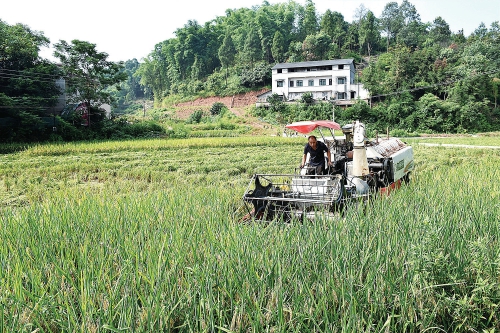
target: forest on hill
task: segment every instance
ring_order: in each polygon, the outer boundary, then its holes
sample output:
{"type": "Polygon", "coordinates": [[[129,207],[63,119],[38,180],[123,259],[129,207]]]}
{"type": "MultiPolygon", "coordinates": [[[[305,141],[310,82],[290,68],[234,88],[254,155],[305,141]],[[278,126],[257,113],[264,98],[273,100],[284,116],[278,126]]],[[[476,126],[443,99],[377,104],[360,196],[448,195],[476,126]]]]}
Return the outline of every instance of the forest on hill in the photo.
{"type": "MultiPolygon", "coordinates": [[[[480,21],[476,30],[467,37],[462,31],[452,32],[444,17],[437,17],[431,22],[423,22],[414,5],[407,0],[387,3],[379,18],[363,5],[353,9],[355,19],[349,23],[342,14],[332,9],[318,14],[313,0],[307,0],[304,6],[292,1],[273,4],[265,1],[259,6],[226,10],[225,14],[203,24],[191,20],[175,31],[175,37],[157,43],[147,57],[141,60],[131,59],[121,65],[121,79],[114,82],[109,81],[106,87],[119,110],[135,110],[134,101],[141,99],[153,99],[157,108],[166,107],[181,100],[210,96],[229,96],[270,86],[271,80],[271,68],[275,63],[348,58],[355,59],[359,80],[369,91],[372,97],[370,105],[361,102],[348,109],[337,112],[341,121],[361,120],[375,128],[392,127],[408,132],[476,132],[495,131],[500,129],[498,94],[500,83],[500,26],[498,21],[487,27],[480,21]]],[[[276,102],[267,110],[252,110],[253,114],[276,124],[306,118],[328,118],[331,114],[331,105],[324,103],[301,103],[290,106],[276,102]]],[[[16,56],[4,45],[0,45],[0,84],[9,86],[9,70],[45,71],[45,75],[56,75],[57,68],[39,59],[36,46],[23,53],[23,62],[10,61],[16,56]]],[[[2,36],[21,34],[30,37],[39,47],[48,41],[42,34],[32,31],[26,26],[9,26],[0,21],[2,36]]],[[[9,91],[0,92],[0,105],[5,106],[12,105],[12,97],[29,96],[28,88],[9,97],[9,91]]],[[[47,88],[40,100],[47,101],[54,97],[53,90],[47,88]]],[[[18,109],[0,109],[3,117],[9,112],[9,117],[19,113],[18,109]]],[[[1,37],[0,44],[7,44],[8,37],[1,37]]],[[[27,109],[28,114],[35,113],[27,109]]]]}
{"type": "MultiPolygon", "coordinates": [[[[275,4],[264,2],[261,6],[226,11],[226,15],[201,25],[192,20],[176,31],[176,37],[159,43],[139,67],[136,73],[141,79],[141,84],[151,92],[157,101],[176,95],[236,94],[250,88],[270,84],[271,67],[276,63],[345,58],[354,58],[360,70],[360,80],[371,93],[373,104],[372,108],[362,104],[346,112],[339,112],[347,122],[354,116],[368,123],[394,127],[410,131],[456,132],[497,130],[499,126],[498,96],[500,61],[500,27],[497,21],[488,28],[481,22],[471,36],[464,36],[462,31],[453,34],[444,18],[438,16],[431,22],[422,22],[416,8],[408,0],[387,3],[380,17],[376,17],[369,9],[363,6],[353,9],[355,20],[348,23],[339,12],[328,10],[319,16],[312,0],[302,6],[292,1],[275,4]]],[[[302,111],[280,106],[270,118],[290,120],[300,114],[310,117],[322,117],[331,113],[330,107],[315,106],[316,110],[302,111]]]]}

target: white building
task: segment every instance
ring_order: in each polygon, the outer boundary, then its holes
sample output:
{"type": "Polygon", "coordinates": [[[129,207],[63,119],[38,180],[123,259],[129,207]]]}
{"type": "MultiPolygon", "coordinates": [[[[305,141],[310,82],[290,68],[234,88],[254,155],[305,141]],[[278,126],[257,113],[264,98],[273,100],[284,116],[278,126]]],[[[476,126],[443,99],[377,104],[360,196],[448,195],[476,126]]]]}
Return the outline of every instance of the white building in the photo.
{"type": "Polygon", "coordinates": [[[314,100],[333,100],[340,105],[347,105],[352,104],[358,99],[367,100],[369,97],[369,92],[363,88],[363,84],[355,83],[356,68],[353,59],[338,59],[336,60],[313,61],[290,63],[280,63],[272,67],[272,93],[283,96],[285,101],[292,101],[300,99],[302,95],[307,92],[312,93],[314,100]]]}

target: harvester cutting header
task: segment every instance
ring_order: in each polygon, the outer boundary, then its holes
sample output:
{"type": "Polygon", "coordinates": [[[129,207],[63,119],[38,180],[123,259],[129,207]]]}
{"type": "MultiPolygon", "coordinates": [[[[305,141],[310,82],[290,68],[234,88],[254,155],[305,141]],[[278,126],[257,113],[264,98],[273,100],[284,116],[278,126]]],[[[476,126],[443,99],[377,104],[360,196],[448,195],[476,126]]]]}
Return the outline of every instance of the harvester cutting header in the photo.
{"type": "Polygon", "coordinates": [[[305,152],[321,149],[327,149],[324,163],[319,163],[325,168],[318,168],[317,155],[312,162],[308,153],[296,174],[254,174],[243,197],[244,205],[248,213],[246,219],[252,218],[265,220],[282,219],[287,222],[293,219],[314,218],[320,213],[330,215],[342,210],[350,202],[364,202],[377,193],[386,193],[392,189],[399,187],[402,181],[408,182],[410,173],[414,168],[413,149],[397,138],[392,137],[367,139],[364,124],[357,121],[342,127],[336,122],[324,120],[295,122],[285,127],[307,135],[317,129],[321,135],[319,147],[315,145],[316,137],[310,135],[309,140],[310,149],[306,145],[305,152]],[[334,130],[342,130],[343,135],[336,138],[334,130]],[[331,136],[325,136],[323,131],[329,131],[331,136]]]}

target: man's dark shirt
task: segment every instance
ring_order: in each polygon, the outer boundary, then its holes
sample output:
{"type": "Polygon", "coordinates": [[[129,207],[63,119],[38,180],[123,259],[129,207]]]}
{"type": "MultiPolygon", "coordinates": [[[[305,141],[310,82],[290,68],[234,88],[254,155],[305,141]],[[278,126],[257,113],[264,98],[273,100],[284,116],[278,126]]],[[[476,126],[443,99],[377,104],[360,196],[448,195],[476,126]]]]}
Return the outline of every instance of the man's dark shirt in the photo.
{"type": "Polygon", "coordinates": [[[316,150],[312,149],[312,147],[308,144],[307,143],[304,149],[304,154],[310,153],[310,158],[309,162],[311,166],[316,166],[323,165],[325,164],[325,160],[324,153],[328,151],[328,149],[326,145],[322,142],[321,141],[317,141],[316,148],[316,150]]]}

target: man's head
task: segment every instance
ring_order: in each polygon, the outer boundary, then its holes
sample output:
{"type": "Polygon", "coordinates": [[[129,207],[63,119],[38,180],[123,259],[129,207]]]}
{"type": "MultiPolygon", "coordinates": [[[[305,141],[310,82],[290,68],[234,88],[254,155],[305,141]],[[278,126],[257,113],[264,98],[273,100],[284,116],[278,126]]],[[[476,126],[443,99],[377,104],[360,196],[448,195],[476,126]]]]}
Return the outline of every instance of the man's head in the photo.
{"type": "Polygon", "coordinates": [[[317,143],[317,141],[316,136],[312,135],[308,137],[308,142],[310,146],[314,149],[316,149],[317,143]]]}

